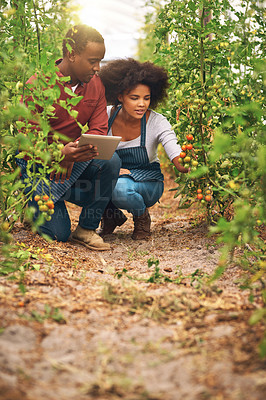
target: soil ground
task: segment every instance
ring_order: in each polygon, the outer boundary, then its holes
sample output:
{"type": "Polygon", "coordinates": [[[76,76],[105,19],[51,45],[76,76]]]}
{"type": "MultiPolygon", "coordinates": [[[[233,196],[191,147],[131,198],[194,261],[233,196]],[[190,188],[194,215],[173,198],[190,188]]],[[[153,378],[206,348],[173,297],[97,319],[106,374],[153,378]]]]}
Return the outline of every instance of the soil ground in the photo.
{"type": "MultiPolygon", "coordinates": [[[[258,346],[263,336],[263,328],[259,323],[251,327],[248,322],[251,315],[259,305],[259,296],[250,304],[248,292],[240,289],[243,272],[237,265],[231,265],[219,281],[207,286],[207,279],[216,269],[219,258],[219,251],[215,237],[209,235],[207,226],[196,209],[178,210],[178,201],[169,190],[175,186],[173,178],[167,174],[165,191],[160,203],[150,210],[152,221],[152,237],[143,241],[132,241],[131,236],[133,224],[130,216],[125,224],[105,239],[111,243],[111,251],[95,252],[73,243],[48,242],[17,224],[13,231],[14,239],[31,252],[28,269],[20,276],[20,281],[0,277],[0,312],[1,324],[0,347],[0,400],[119,400],[264,400],[266,396],[266,384],[265,363],[258,357],[258,346]]],[[[79,209],[71,205],[70,210],[74,230],[78,220],[79,209]]]]}

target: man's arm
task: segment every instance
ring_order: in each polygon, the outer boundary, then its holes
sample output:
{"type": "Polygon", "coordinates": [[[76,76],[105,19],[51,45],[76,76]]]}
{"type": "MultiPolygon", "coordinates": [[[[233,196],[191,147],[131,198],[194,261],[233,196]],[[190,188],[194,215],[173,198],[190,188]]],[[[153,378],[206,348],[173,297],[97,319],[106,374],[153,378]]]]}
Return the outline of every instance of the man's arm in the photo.
{"type": "Polygon", "coordinates": [[[99,85],[100,90],[99,91],[99,99],[95,107],[95,109],[90,118],[88,122],[89,128],[89,134],[107,135],[108,124],[107,105],[106,99],[105,96],[105,90],[103,85],[100,80],[100,78],[96,78],[99,79],[99,83],[97,82],[99,85]]]}
{"type": "MultiPolygon", "coordinates": [[[[77,142],[71,142],[66,144],[62,150],[62,154],[64,155],[64,158],[61,163],[60,162],[61,167],[65,169],[65,173],[55,175],[55,181],[58,181],[61,176],[61,181],[63,181],[70,178],[74,162],[87,161],[92,159],[98,155],[97,148],[89,145],[78,147],[77,142]]],[[[99,88],[99,99],[95,106],[95,108],[88,122],[89,128],[88,134],[107,135],[108,124],[107,105],[105,95],[105,90],[103,85],[98,77],[97,77],[99,88]]],[[[53,172],[51,175],[52,180],[55,174],[53,172]]]]}

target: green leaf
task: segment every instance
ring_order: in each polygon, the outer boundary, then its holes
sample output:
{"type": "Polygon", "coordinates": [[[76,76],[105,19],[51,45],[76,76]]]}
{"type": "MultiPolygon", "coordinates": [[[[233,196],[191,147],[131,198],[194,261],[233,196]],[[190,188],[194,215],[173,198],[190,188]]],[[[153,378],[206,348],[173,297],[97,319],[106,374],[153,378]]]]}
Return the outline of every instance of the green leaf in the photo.
{"type": "Polygon", "coordinates": [[[62,82],[68,82],[72,79],[71,78],[70,76],[61,76],[63,77],[59,77],[59,81],[62,82]]]}
{"type": "Polygon", "coordinates": [[[78,115],[78,111],[74,110],[69,111],[69,115],[73,118],[76,119],[78,115]]]}
{"type": "Polygon", "coordinates": [[[72,48],[70,44],[68,43],[66,43],[67,50],[71,53],[72,53],[72,48]]]}
{"type": "Polygon", "coordinates": [[[156,268],[159,264],[159,260],[158,259],[150,258],[150,260],[149,258],[147,262],[148,264],[148,268],[149,268],[153,265],[155,265],[156,268]]]}
{"type": "Polygon", "coordinates": [[[232,176],[236,177],[237,176],[238,176],[240,171],[238,170],[240,169],[236,168],[232,171],[232,176]]]}
{"type": "Polygon", "coordinates": [[[210,154],[210,161],[214,163],[216,161],[220,158],[220,156],[227,152],[231,147],[232,145],[232,140],[230,136],[231,135],[226,135],[221,132],[222,131],[217,130],[214,136],[213,149],[210,154]]]}
{"type": "Polygon", "coordinates": [[[65,93],[66,93],[72,97],[75,97],[76,96],[74,92],[69,88],[68,87],[64,87],[64,89],[65,93]]]}
{"type": "Polygon", "coordinates": [[[260,356],[261,358],[265,358],[266,356],[266,338],[265,336],[259,345],[260,356]]]}
{"type": "Polygon", "coordinates": [[[204,176],[208,171],[209,170],[207,166],[203,165],[205,166],[201,166],[196,169],[197,170],[189,173],[189,178],[198,178],[204,176]]]}
{"type": "Polygon", "coordinates": [[[83,96],[76,96],[78,97],[74,97],[70,99],[67,99],[67,103],[72,105],[75,106],[83,99],[83,96]]]}
{"type": "Polygon", "coordinates": [[[249,324],[252,325],[256,324],[257,323],[261,320],[266,316],[266,308],[259,308],[252,314],[249,320],[249,324]]]}

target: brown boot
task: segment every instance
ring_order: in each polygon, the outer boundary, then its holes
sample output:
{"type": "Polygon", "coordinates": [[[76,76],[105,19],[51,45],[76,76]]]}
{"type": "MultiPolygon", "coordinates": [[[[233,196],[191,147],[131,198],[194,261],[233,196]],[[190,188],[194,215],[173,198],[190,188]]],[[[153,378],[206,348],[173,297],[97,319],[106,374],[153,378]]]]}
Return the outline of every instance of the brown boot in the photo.
{"type": "Polygon", "coordinates": [[[91,250],[96,250],[101,251],[110,250],[111,248],[110,244],[109,243],[105,243],[101,237],[93,230],[85,229],[78,225],[75,231],[72,233],[71,238],[72,241],[82,245],[90,249],[91,250]]]}
{"type": "Polygon", "coordinates": [[[120,226],[126,222],[127,218],[121,210],[112,205],[112,207],[108,207],[106,208],[102,217],[101,224],[101,228],[100,228],[98,233],[100,236],[104,236],[113,233],[114,229],[118,226],[120,226]]]}
{"type": "Polygon", "coordinates": [[[134,229],[132,237],[132,239],[137,240],[141,240],[146,238],[150,236],[151,232],[150,233],[151,220],[147,207],[144,213],[144,214],[138,217],[133,217],[134,223],[134,229]]]}

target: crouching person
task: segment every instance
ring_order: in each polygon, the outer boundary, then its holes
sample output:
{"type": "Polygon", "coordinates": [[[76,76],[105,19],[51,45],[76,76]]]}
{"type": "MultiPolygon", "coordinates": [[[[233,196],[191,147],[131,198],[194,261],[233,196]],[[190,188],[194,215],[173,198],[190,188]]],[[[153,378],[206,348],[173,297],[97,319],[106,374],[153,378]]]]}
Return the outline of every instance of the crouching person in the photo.
{"type": "MultiPolygon", "coordinates": [[[[29,205],[36,209],[35,219],[40,211],[37,201],[39,195],[48,194],[52,201],[53,212],[48,221],[38,227],[39,233],[47,235],[52,239],[66,242],[69,238],[93,250],[109,250],[110,246],[96,232],[105,209],[111,198],[113,189],[116,183],[121,165],[120,159],[116,154],[109,160],[93,159],[98,155],[97,148],[90,145],[78,147],[78,139],[81,134],[81,126],[88,124],[89,130],[85,133],[107,135],[108,118],[106,108],[105,90],[98,75],[100,68],[100,61],[104,58],[105,50],[104,40],[98,31],[85,25],[76,25],[68,31],[63,42],[63,58],[56,61],[58,77],[70,77],[69,80],[58,79],[56,83],[60,90],[60,95],[54,106],[55,113],[48,121],[52,132],[58,132],[69,138],[69,142],[64,142],[61,150],[63,159],[60,164],[62,172],[57,173],[53,172],[48,176],[49,186],[42,182],[37,188],[29,205]],[[81,207],[78,226],[71,235],[71,223],[65,202],[70,202],[81,207]],[[75,105],[76,117],[71,116],[60,104],[60,100],[66,101],[72,97],[71,92],[83,98],[75,105]]],[[[22,179],[27,179],[27,156],[23,159],[17,159],[17,163],[21,169],[22,179]]],[[[33,96],[28,96],[22,100],[27,104],[33,104],[33,96]]],[[[34,113],[43,113],[37,102],[34,113]]],[[[32,76],[26,84],[31,84],[39,78],[32,76]]],[[[36,164],[36,171],[43,166],[36,164]]],[[[51,144],[53,140],[52,133],[49,138],[51,144]]],[[[34,134],[38,135],[38,128],[34,134]]]]}

